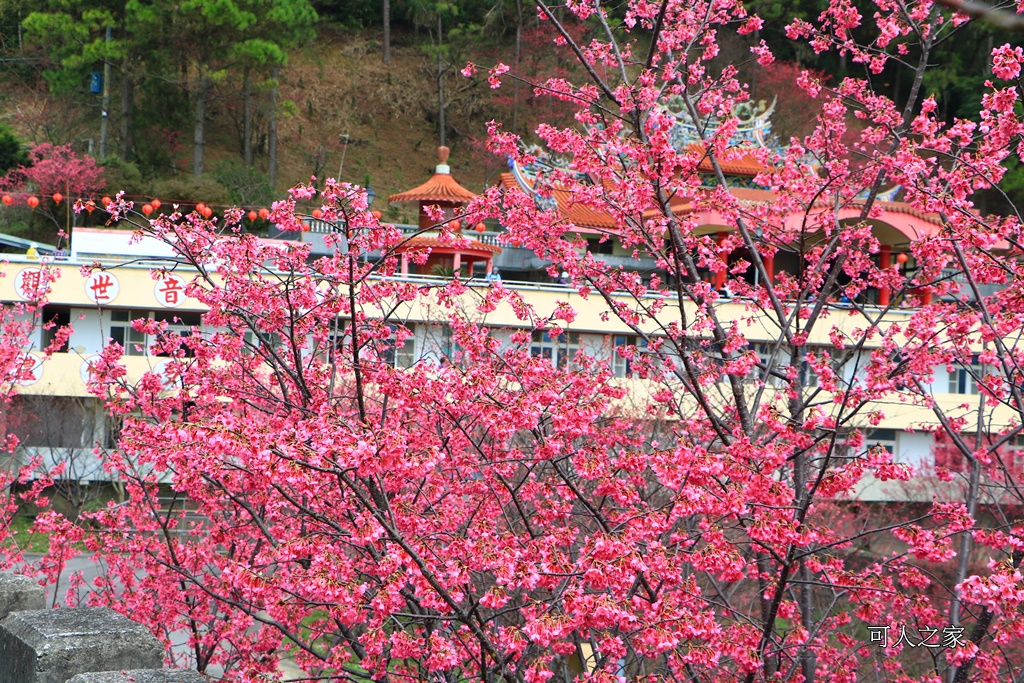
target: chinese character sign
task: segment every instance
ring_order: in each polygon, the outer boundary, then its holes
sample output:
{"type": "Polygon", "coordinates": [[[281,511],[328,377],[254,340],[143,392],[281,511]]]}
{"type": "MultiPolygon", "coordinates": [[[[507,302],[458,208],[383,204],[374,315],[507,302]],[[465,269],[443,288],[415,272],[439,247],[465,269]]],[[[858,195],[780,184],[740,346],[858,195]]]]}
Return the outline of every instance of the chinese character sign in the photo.
{"type": "Polygon", "coordinates": [[[44,277],[43,271],[38,268],[25,268],[18,272],[14,281],[15,290],[18,296],[26,300],[33,300],[37,299],[47,291],[49,286],[44,277]]]}
{"type": "Polygon", "coordinates": [[[101,271],[90,274],[85,282],[85,288],[87,297],[93,302],[100,305],[106,304],[111,302],[116,298],[119,293],[119,283],[117,279],[113,274],[101,271]]]}
{"type": "Polygon", "coordinates": [[[170,275],[158,281],[157,281],[154,291],[156,299],[162,306],[170,308],[177,307],[184,303],[185,297],[184,291],[185,287],[185,283],[183,279],[174,275],[170,275]]]}
{"type": "Polygon", "coordinates": [[[20,361],[16,366],[17,376],[14,381],[21,386],[28,386],[36,383],[41,379],[43,372],[43,359],[30,353],[25,353],[20,356],[20,361]]]}
{"type": "Polygon", "coordinates": [[[103,358],[99,355],[93,355],[84,360],[80,368],[80,375],[83,383],[87,385],[97,381],[97,373],[96,369],[97,365],[103,358]]]}
{"type": "Polygon", "coordinates": [[[181,367],[180,363],[165,359],[158,363],[154,368],[154,372],[160,377],[164,389],[169,390],[181,389],[182,385],[181,372],[181,367]]]}

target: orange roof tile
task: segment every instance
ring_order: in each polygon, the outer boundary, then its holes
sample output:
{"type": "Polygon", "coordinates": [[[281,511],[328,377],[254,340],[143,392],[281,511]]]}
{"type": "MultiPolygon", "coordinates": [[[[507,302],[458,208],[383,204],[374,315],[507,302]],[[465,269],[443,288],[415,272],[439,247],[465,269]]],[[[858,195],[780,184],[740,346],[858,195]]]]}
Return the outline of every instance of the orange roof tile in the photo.
{"type": "MultiPolygon", "coordinates": [[[[577,227],[592,228],[600,230],[612,229],[616,227],[614,219],[608,214],[579,203],[573,202],[573,194],[569,189],[555,188],[552,193],[558,209],[563,216],[577,227]]],[[[518,188],[519,184],[512,173],[505,172],[500,175],[499,183],[503,189],[518,188]]]]}
{"type": "Polygon", "coordinates": [[[438,173],[425,183],[415,188],[389,196],[389,203],[404,202],[415,202],[436,200],[457,203],[468,203],[478,196],[456,182],[450,174],[442,174],[438,173]]]}
{"type": "MultiPolygon", "coordinates": [[[[745,154],[739,158],[728,161],[718,160],[723,173],[729,175],[755,176],[760,173],[771,170],[759,161],[753,154],[745,154]]],[[[689,152],[704,155],[699,164],[698,172],[712,173],[714,169],[710,159],[706,154],[704,146],[697,144],[689,146],[689,152]]]]}
{"type": "Polygon", "coordinates": [[[417,236],[394,248],[394,253],[401,253],[405,250],[426,248],[437,249],[441,249],[466,253],[477,253],[484,252],[496,254],[502,251],[500,246],[485,243],[477,241],[473,241],[470,245],[463,247],[456,246],[450,243],[445,243],[436,237],[422,236],[417,236]]]}
{"type": "Polygon", "coordinates": [[[417,187],[389,196],[389,203],[406,202],[423,202],[436,201],[467,204],[478,196],[469,191],[454,180],[447,165],[449,151],[447,147],[439,147],[438,152],[440,163],[437,167],[437,171],[428,181],[417,187]]]}

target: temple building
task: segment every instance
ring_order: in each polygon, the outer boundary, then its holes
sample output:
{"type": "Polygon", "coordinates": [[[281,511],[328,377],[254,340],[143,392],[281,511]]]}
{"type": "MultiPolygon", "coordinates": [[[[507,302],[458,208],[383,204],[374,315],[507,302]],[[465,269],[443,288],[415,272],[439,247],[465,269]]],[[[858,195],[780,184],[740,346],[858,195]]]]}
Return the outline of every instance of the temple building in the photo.
{"type": "Polygon", "coordinates": [[[459,210],[470,204],[477,196],[462,186],[452,177],[448,163],[449,147],[442,146],[437,149],[439,162],[431,179],[416,187],[390,196],[389,204],[414,203],[418,208],[418,233],[396,248],[401,260],[401,274],[450,275],[458,274],[462,277],[471,278],[481,270],[484,277],[491,275],[495,257],[503,249],[492,241],[484,241],[482,234],[487,228],[481,223],[472,227],[477,234],[469,244],[454,244],[449,240],[441,239],[438,228],[446,225],[452,232],[472,234],[457,216],[459,210]],[[426,262],[420,266],[411,262],[411,255],[417,252],[426,253],[426,262]]]}
{"type": "MultiPolygon", "coordinates": [[[[0,268],[0,299],[4,304],[30,300],[43,266],[60,272],[48,292],[42,318],[57,327],[38,327],[24,355],[24,371],[17,381],[19,400],[41,419],[41,426],[26,433],[18,458],[41,456],[49,466],[75,455],[79,467],[68,474],[86,482],[107,476],[92,454],[94,447],[115,444],[118,425],[105,417],[101,403],[86,391],[91,365],[105,345],[116,341],[126,349],[125,365],[130,378],[148,372],[164,373],[167,360],[151,352],[152,339],[130,324],[139,318],[166,321],[172,332],[213,334],[202,322],[203,305],[185,294],[192,274],[182,266],[169,273],[158,270],[172,254],[167,245],[149,238],[133,241],[132,230],[77,228],[72,231],[70,254],[58,255],[42,245],[6,257],[0,268]],[[65,346],[43,364],[42,354],[58,327],[69,324],[74,328],[65,346]],[[49,416],[61,420],[61,429],[45,429],[49,416]],[[92,263],[116,268],[83,268],[92,263]]],[[[529,330],[530,353],[560,367],[570,367],[579,352],[607,363],[618,382],[639,384],[631,360],[616,351],[627,345],[642,348],[645,341],[613,314],[602,297],[584,297],[552,275],[552,263],[523,248],[503,242],[500,225],[462,225],[461,211],[477,197],[451,177],[447,148],[441,146],[434,174],[420,186],[390,196],[389,202],[417,205],[418,224],[398,226],[407,238],[395,250],[402,264],[396,276],[423,285],[424,296],[397,311],[394,321],[412,332],[387,358],[397,367],[448,361],[457,354],[446,314],[428,301],[430,288],[440,278],[460,277],[478,302],[499,272],[503,286],[514,290],[543,317],[567,302],[577,315],[558,335],[531,328],[507,306],[487,314],[488,332],[506,346],[517,331],[529,330]]],[[[571,191],[557,186],[538,193],[536,183],[552,168],[568,169],[566,162],[539,155],[528,168],[513,163],[500,179],[501,187],[524,190],[542,207],[556,210],[587,244],[594,259],[640,272],[644,278],[666,277],[653,258],[637,258],[618,239],[613,217],[575,200],[571,191]]],[[[742,204],[772,203],[776,194],[757,183],[765,169],[763,151],[772,143],[769,105],[745,110],[734,143],[739,152],[722,166],[729,192],[742,204]]],[[[922,213],[896,200],[898,187],[880,197],[868,223],[881,248],[876,256],[879,267],[915,267],[909,244],[940,229],[939,217],[922,213]]],[[[935,421],[932,412],[922,405],[886,405],[884,419],[866,428],[869,439],[894,453],[897,461],[926,469],[934,464],[934,436],[914,427],[935,421]]],[[[979,394],[974,367],[952,365],[934,368],[931,388],[935,400],[955,415],[967,396],[979,394]]],[[[696,220],[698,234],[713,235],[721,245],[733,229],[720,212],[676,197],[671,209],[696,220]]],[[[887,320],[903,323],[913,314],[884,289],[865,290],[857,304],[884,312],[887,320]]],[[[768,277],[797,272],[802,265],[799,251],[783,243],[765,263],[768,277]]],[[[929,492],[908,493],[867,480],[859,493],[864,500],[904,499],[929,492]]],[[[749,317],[748,305],[738,297],[716,303],[716,312],[724,323],[749,317]]],[[[323,252],[322,233],[339,231],[341,227],[310,220],[313,229],[296,237],[314,243],[313,255],[323,252]]],[[[681,115],[671,139],[699,152],[693,129],[681,115]]],[[[760,358],[775,339],[752,328],[746,335],[760,358]]],[[[839,222],[860,220],[860,206],[856,202],[839,210],[839,222]]],[[[818,330],[806,341],[809,349],[830,347],[827,332],[818,330]]],[[[850,382],[858,366],[858,357],[849,357],[839,372],[850,382]]],[[[710,162],[699,168],[710,186],[716,182],[710,162]]],[[[726,285],[722,273],[707,273],[718,291],[726,285]]],[[[729,265],[746,256],[739,250],[721,256],[729,265]]],[[[806,387],[815,387],[816,377],[800,369],[806,387]]],[[[806,213],[791,217],[795,231],[807,217],[806,213]]],[[[865,363],[873,348],[862,349],[865,363]]]]}

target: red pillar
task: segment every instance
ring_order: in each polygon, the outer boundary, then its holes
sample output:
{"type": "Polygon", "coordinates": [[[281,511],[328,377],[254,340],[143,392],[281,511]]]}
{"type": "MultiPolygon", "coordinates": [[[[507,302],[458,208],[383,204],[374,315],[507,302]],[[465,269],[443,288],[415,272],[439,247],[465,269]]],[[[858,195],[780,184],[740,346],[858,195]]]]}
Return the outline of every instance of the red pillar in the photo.
{"type": "MultiPolygon", "coordinates": [[[[891,268],[891,247],[887,245],[882,245],[880,251],[880,266],[881,270],[886,271],[891,268]]],[[[884,307],[889,305],[890,301],[890,289],[886,287],[879,288],[878,301],[878,305],[884,307]]]]}
{"type": "MultiPolygon", "coordinates": [[[[728,262],[728,254],[722,253],[720,249],[720,255],[722,261],[726,268],[715,274],[714,284],[716,291],[720,291],[725,288],[728,262]]],[[[721,249],[721,247],[727,238],[729,233],[724,231],[720,231],[717,236],[717,244],[721,249]]]]}
{"type": "Polygon", "coordinates": [[[767,256],[762,258],[767,279],[766,286],[774,284],[774,276],[775,272],[774,261],[774,256],[767,256]]]}

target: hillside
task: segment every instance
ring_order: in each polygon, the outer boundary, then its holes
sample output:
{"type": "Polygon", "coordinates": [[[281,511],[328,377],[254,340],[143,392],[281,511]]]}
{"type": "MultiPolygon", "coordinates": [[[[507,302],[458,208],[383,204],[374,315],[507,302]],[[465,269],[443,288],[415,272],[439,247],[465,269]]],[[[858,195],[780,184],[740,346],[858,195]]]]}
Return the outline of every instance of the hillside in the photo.
{"type": "MultiPolygon", "coordinates": [[[[368,179],[383,204],[388,195],[422,183],[432,172],[437,161],[436,88],[424,69],[426,56],[412,43],[411,36],[402,36],[393,49],[392,63],[386,66],[380,59],[380,47],[372,34],[323,29],[318,42],[292,57],[283,75],[282,97],[295,103],[293,114],[281,122],[282,157],[280,190],[314,175],[336,177],[344,155],[343,180],[362,183],[368,179]],[[348,134],[348,149],[339,136],[348,134]]],[[[449,109],[462,135],[445,140],[452,149],[451,163],[453,175],[466,187],[479,192],[494,180],[503,163],[482,150],[478,141],[486,137],[486,122],[504,114],[489,101],[491,92],[485,86],[472,88],[464,99],[449,109]]],[[[230,154],[223,146],[219,153],[230,154]]]]}
{"type": "MultiPolygon", "coordinates": [[[[360,184],[369,183],[379,196],[376,205],[393,221],[415,221],[407,207],[386,207],[387,196],[423,182],[433,171],[438,143],[436,80],[427,73],[427,56],[412,32],[395,32],[390,65],[382,62],[378,31],[350,31],[322,24],[314,41],[293,51],[281,74],[277,198],[298,182],[308,182],[311,176],[334,177],[360,184]]],[[[2,99],[3,119],[25,143],[72,143],[79,153],[95,152],[99,135],[98,98],[87,94],[52,94],[38,72],[23,68],[8,71],[12,86],[2,99]]],[[[482,149],[488,120],[504,118],[505,112],[491,100],[496,91],[452,73],[445,81],[450,92],[462,89],[449,105],[448,146],[452,147],[451,164],[454,176],[467,187],[479,192],[494,181],[505,164],[482,149]]],[[[191,130],[179,124],[178,130],[154,126],[137,132],[136,152],[143,177],[120,180],[125,174],[111,169],[107,192],[114,192],[120,182],[130,194],[142,197],[160,194],[161,184],[178,177],[183,188],[191,184],[191,130]]],[[[240,167],[242,160],[237,83],[218,82],[207,119],[206,164],[209,187],[227,166],[240,167]]],[[[49,242],[56,227],[51,222],[35,220],[32,226],[20,226],[7,215],[0,228],[49,242]]],[[[187,97],[175,84],[163,84],[167,98],[162,105],[171,110],[187,97]]],[[[504,47],[474,42],[476,59],[489,60],[504,47]]],[[[256,143],[255,169],[262,174],[266,169],[265,133],[256,143]]],[[[167,197],[163,197],[228,205],[231,199],[196,196],[167,197]]],[[[112,121],[111,135],[116,137],[117,121],[112,121]]],[[[113,142],[109,154],[117,153],[113,142]]]]}

